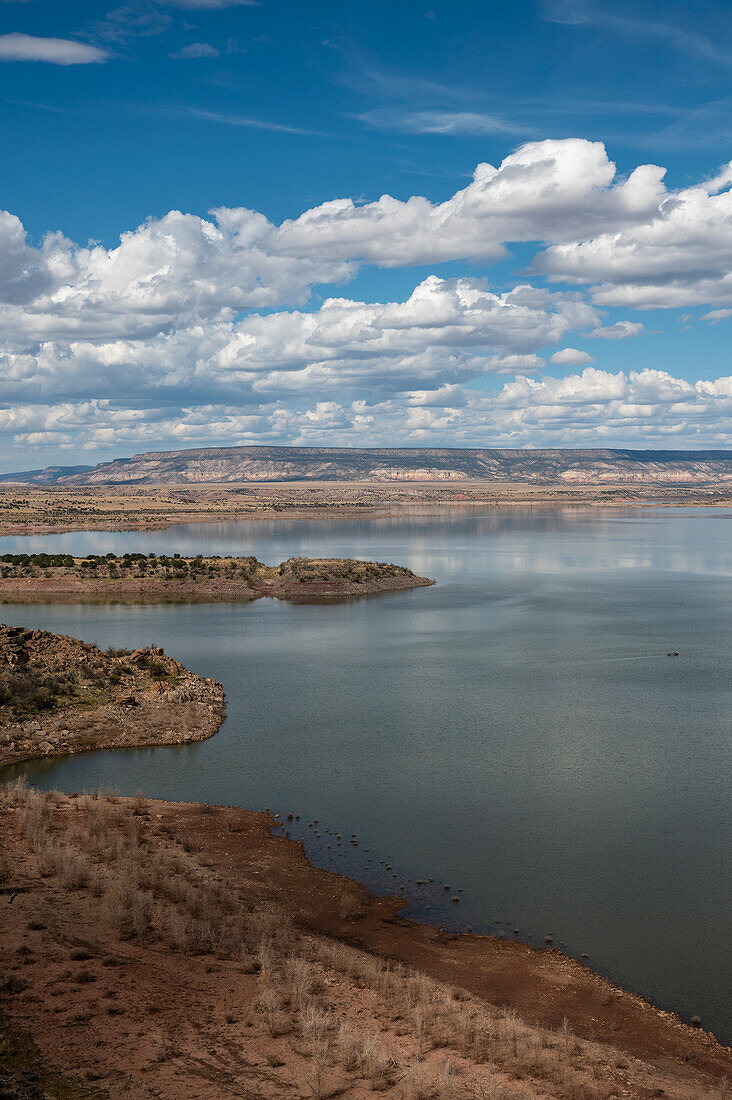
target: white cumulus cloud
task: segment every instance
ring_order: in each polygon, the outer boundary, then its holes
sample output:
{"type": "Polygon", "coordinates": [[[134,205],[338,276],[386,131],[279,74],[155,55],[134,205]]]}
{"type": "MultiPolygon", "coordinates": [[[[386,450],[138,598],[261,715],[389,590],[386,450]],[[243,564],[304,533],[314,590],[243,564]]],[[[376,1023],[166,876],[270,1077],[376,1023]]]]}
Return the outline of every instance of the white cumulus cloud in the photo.
{"type": "Polygon", "coordinates": [[[0,455],[13,445],[37,453],[51,447],[60,454],[119,454],[123,451],[216,444],[285,443],[305,445],[546,446],[615,446],[673,448],[729,447],[732,443],[732,376],[692,384],[661,371],[607,372],[590,367],[561,379],[517,378],[490,394],[449,383],[381,398],[349,400],[313,398],[291,408],[276,400],[255,406],[215,403],[170,407],[149,402],[143,408],[120,408],[117,402],[97,398],[75,402],[18,404],[0,412],[0,455]]]}
{"type": "MultiPolygon", "coordinates": [[[[201,320],[226,319],[241,311],[305,303],[315,285],[347,282],[364,263],[387,267],[500,258],[511,241],[555,241],[538,256],[533,266],[543,273],[580,282],[581,257],[602,247],[596,242],[639,238],[654,231],[659,209],[679,203],[662,185],[663,170],[648,164],[621,180],[601,143],[572,139],[529,143],[504,159],[500,166],[479,165],[470,184],[440,205],[416,195],[404,201],[387,196],[359,206],[350,199],[331,200],[277,226],[261,214],[243,207],[216,209],[207,218],[175,211],[123,233],[117,247],[79,246],[51,232],[38,248],[29,244],[20,221],[10,213],[0,214],[0,245],[8,240],[7,258],[0,259],[0,321],[9,343],[49,339],[143,337],[201,320]],[[577,266],[577,273],[561,267],[561,257],[577,266]]],[[[659,250],[657,294],[668,294],[674,270],[674,252],[659,250]]],[[[723,245],[704,253],[707,270],[724,257],[723,245]]],[[[612,292],[629,297],[622,288],[595,290],[596,301],[605,301],[612,292]]],[[[625,252],[607,245],[620,269],[625,252]]],[[[628,263],[639,253],[635,242],[627,248],[628,263]]],[[[592,283],[597,273],[593,267],[582,276],[592,283]]]]}
{"type": "Polygon", "coordinates": [[[363,205],[345,197],[324,203],[278,225],[247,207],[215,209],[204,217],[174,210],[125,231],[114,246],[78,245],[55,231],[34,243],[15,214],[0,211],[0,445],[42,453],[82,446],[90,452],[217,441],[455,442],[521,446],[605,441],[660,445],[665,438],[703,447],[729,444],[730,384],[726,376],[693,384],[660,371],[608,373],[591,367],[593,356],[571,345],[585,337],[617,342],[645,331],[643,324],[627,318],[607,323],[603,306],[706,305],[705,321],[721,321],[732,313],[732,170],[682,191],[667,190],[662,167],[641,164],[624,179],[600,142],[571,139],[526,143],[496,166],[479,164],[470,183],[440,204],[418,195],[403,199],[386,195],[363,205]],[[538,252],[531,267],[537,274],[570,284],[565,290],[522,281],[499,293],[484,278],[427,276],[401,301],[363,301],[340,290],[366,265],[389,268],[501,259],[513,241],[534,243],[538,252]],[[547,359],[570,372],[560,379],[539,377],[547,359]],[[325,300],[312,300],[317,286],[329,287],[325,300]]]}
{"type": "Polygon", "coordinates": [[[49,392],[69,397],[114,396],[130,401],[156,394],[158,401],[181,402],[196,397],[248,400],[330,391],[398,391],[465,380],[491,372],[537,371],[544,363],[536,350],[557,342],[578,323],[591,329],[597,322],[597,312],[572,294],[556,293],[525,286],[497,295],[480,279],[442,279],[430,275],[402,302],[370,303],[344,298],[327,299],[317,311],[276,311],[235,321],[216,321],[181,327],[145,338],[51,339],[21,350],[0,351],[4,395],[20,401],[49,392]]]}
{"type": "Polygon", "coordinates": [[[658,207],[635,224],[595,234],[579,232],[575,241],[558,242],[539,254],[532,265],[533,272],[569,282],[596,284],[593,295],[597,304],[644,308],[662,308],[712,304],[724,306],[732,301],[732,167],[731,161],[715,178],[680,191],[659,196],[658,207]]]}
{"type": "Polygon", "coordinates": [[[592,356],[581,350],[570,347],[568,347],[558,351],[551,356],[550,361],[554,365],[576,366],[590,363],[594,361],[592,356]]]}

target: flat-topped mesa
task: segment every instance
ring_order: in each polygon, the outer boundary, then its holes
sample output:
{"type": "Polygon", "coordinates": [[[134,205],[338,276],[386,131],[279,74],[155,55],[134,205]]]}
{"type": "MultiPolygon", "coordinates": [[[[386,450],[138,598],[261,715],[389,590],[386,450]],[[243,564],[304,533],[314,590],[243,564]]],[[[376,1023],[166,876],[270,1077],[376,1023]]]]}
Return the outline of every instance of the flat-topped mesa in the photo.
{"type": "Polygon", "coordinates": [[[311,482],[418,482],[470,481],[587,484],[595,483],[700,485],[710,483],[729,483],[732,479],[732,450],[640,450],[601,448],[549,448],[545,449],[396,447],[386,448],[251,446],[199,448],[176,451],[143,453],[89,467],[50,467],[45,469],[0,474],[0,485],[78,486],[95,485],[174,485],[235,484],[302,481],[311,482]]]}
{"type": "Polygon", "coordinates": [[[91,749],[184,743],[204,740],[216,733],[225,715],[225,698],[221,683],[197,676],[157,647],[103,652],[95,646],[72,637],[0,624],[0,767],[39,757],[71,754],[91,749]]]}
{"type": "Polygon", "coordinates": [[[320,559],[292,558],[277,566],[267,566],[253,557],[186,557],[136,553],[97,555],[78,558],[69,554],[0,554],[0,602],[13,603],[80,602],[212,602],[249,601],[268,596],[283,600],[344,599],[432,585],[434,581],[417,575],[407,568],[397,565],[349,559],[320,559]]]}

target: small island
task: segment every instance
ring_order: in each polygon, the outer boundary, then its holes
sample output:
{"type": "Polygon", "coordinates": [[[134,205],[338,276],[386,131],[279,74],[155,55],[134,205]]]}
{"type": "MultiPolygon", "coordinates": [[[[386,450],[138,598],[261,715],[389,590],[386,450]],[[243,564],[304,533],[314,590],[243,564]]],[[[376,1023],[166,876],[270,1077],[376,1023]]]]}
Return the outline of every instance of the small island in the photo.
{"type": "Polygon", "coordinates": [[[219,729],[225,715],[225,699],[222,684],[196,675],[156,647],[102,652],[95,646],[71,637],[0,624],[0,767],[44,757],[71,754],[98,748],[125,748],[188,743],[207,739],[219,729]]]}
{"type": "Polygon", "coordinates": [[[345,599],[432,585],[435,581],[417,575],[404,566],[350,559],[325,559],[291,558],[277,566],[267,566],[254,557],[186,557],[138,553],[74,556],[67,554],[6,554],[0,555],[0,602],[10,603],[205,602],[252,601],[265,596],[294,601],[345,599]]]}

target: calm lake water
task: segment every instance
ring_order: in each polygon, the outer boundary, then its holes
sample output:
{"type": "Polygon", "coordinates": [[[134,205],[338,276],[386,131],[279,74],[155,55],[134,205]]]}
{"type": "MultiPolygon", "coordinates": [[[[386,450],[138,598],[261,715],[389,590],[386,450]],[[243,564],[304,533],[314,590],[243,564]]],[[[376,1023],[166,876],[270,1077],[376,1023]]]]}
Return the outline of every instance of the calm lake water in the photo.
{"type": "Polygon", "coordinates": [[[34,784],[71,790],[110,788],[172,799],[199,799],[301,814],[295,829],[315,863],[330,866],[325,827],[344,834],[334,865],[382,891],[405,883],[410,913],[448,926],[543,941],[547,935],[620,983],[732,1039],[730,944],[732,820],[730,742],[732,706],[732,509],[454,510],[361,521],[259,521],[181,526],[155,533],[91,533],[0,539],[0,551],[251,553],[272,564],[292,555],[355,556],[403,563],[438,580],[436,587],[328,606],[260,601],[252,605],[2,607],[4,620],[69,633],[105,647],[157,643],[197,672],[223,680],[228,700],[228,719],[214,739],[195,746],[94,754],[24,766],[34,784]],[[319,842],[305,823],[319,818],[319,842]]]}

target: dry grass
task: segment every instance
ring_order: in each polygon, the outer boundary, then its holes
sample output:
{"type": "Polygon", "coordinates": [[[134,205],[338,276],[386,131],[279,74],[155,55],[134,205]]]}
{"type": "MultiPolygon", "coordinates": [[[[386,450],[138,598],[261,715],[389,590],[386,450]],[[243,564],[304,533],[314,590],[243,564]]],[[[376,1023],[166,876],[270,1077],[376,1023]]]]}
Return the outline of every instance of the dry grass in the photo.
{"type": "MultiPolygon", "coordinates": [[[[311,1096],[320,1099],[355,1088],[407,1100],[519,1100],[523,1097],[550,1096],[562,1100],[605,1100],[623,1093],[650,1094],[658,1084],[658,1072],[627,1056],[621,1063],[616,1050],[575,1038],[568,1024],[557,1033],[527,1025],[511,1011],[497,1008],[462,990],[342,943],[297,931],[282,911],[219,880],[164,827],[153,828],[144,798],[125,802],[91,794],[73,798],[44,795],[17,782],[0,789],[0,810],[13,809],[40,878],[54,879],[68,892],[87,891],[119,940],[237,964],[245,974],[256,974],[257,991],[250,1024],[268,1046],[265,1056],[273,1074],[290,1072],[294,1063],[303,1065],[311,1096]]],[[[724,1099],[726,1085],[710,1091],[664,1078],[665,1095],[671,1100],[724,1099]]],[[[93,954],[79,946],[69,957],[81,963],[93,954]]],[[[95,980],[91,970],[80,969],[73,980],[79,983],[95,980]]],[[[244,1007],[225,1018],[232,1027],[247,1014],[244,1007]]],[[[16,975],[6,975],[5,986],[19,982],[16,975]]]]}

